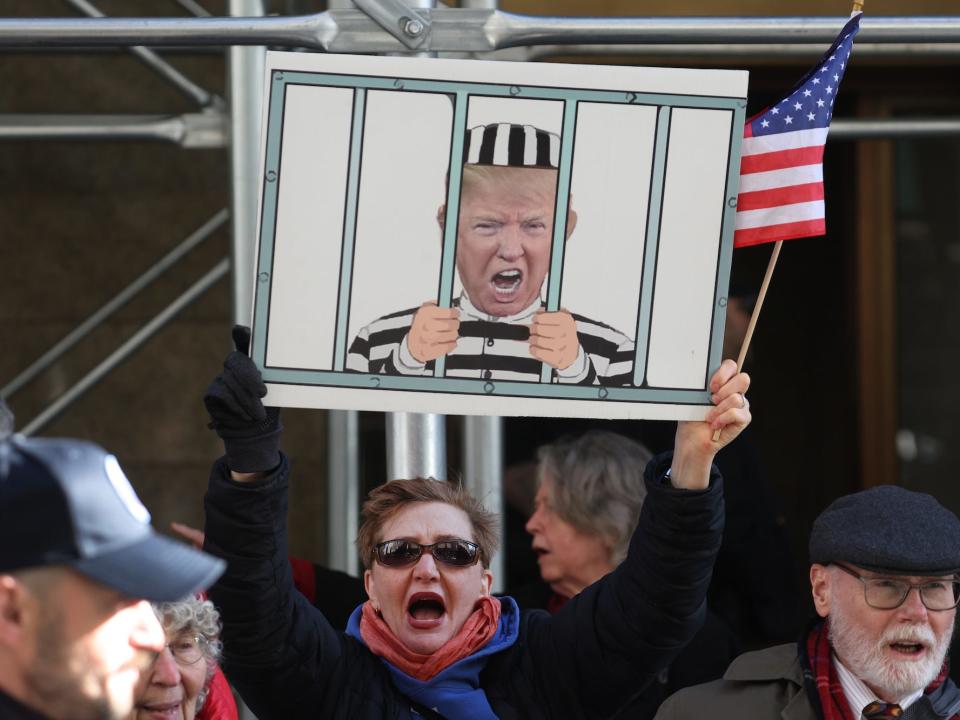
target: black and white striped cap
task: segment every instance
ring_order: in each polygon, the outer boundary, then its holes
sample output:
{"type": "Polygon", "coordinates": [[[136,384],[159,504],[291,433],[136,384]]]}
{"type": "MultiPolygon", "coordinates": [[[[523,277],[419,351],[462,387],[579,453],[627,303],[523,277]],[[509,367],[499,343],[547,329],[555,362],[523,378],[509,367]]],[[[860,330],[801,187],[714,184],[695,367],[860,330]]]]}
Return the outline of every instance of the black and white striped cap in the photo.
{"type": "Polygon", "coordinates": [[[519,167],[557,168],[559,163],[560,136],[529,125],[504,123],[475,126],[467,131],[464,147],[464,163],[468,164],[519,167]]]}

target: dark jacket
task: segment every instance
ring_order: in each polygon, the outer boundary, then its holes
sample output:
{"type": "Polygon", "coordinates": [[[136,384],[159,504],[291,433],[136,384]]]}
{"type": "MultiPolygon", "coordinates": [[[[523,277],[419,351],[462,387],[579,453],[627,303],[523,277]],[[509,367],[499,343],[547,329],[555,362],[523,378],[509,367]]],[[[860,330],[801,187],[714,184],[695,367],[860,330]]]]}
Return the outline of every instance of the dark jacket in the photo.
{"type": "Polygon", "coordinates": [[[0,717],[3,720],[50,720],[45,716],[25,706],[0,690],[0,717]]]}
{"type": "MultiPolygon", "coordinates": [[[[742,651],[737,638],[721,619],[707,607],[704,624],[689,643],[665,669],[658,674],[656,680],[642,693],[616,715],[616,720],[651,720],[662,702],[668,697],[683,688],[719,679],[733,660],[742,651]]],[[[554,594],[546,582],[540,581],[522,586],[516,593],[511,593],[521,608],[528,609],[538,608],[547,609],[554,594]]]]}
{"type": "Polygon", "coordinates": [[[818,720],[818,716],[806,694],[803,679],[803,672],[796,644],[790,643],[741,655],[729,667],[721,680],[681,690],[665,701],[656,716],[656,720],[700,720],[704,718],[729,718],[757,720],[818,720]]]}
{"type": "MultiPolygon", "coordinates": [[[[796,644],[790,643],[742,655],[733,662],[721,680],[681,690],[664,702],[656,716],[656,720],[701,720],[705,718],[740,720],[820,720],[819,702],[813,703],[804,682],[803,667],[796,644]]],[[[948,678],[939,688],[925,695],[908,708],[905,717],[933,720],[952,717],[960,708],[960,693],[948,678]]]]}
{"type": "MultiPolygon", "coordinates": [[[[510,648],[491,656],[479,681],[500,720],[608,717],[645,687],[675,656],[703,623],[706,591],[723,528],[722,480],[715,471],[707,491],[678,490],[661,481],[671,459],[667,456],[655,459],[647,469],[648,495],[625,562],[615,571],[582,592],[553,617],[542,611],[527,611],[522,616],[519,639],[510,648]]],[[[225,672],[259,718],[411,718],[411,704],[393,685],[385,665],[356,640],[332,628],[323,616],[294,587],[287,557],[286,534],[288,463],[284,457],[278,469],[253,484],[234,483],[222,459],[214,467],[206,500],[206,550],[229,561],[227,571],[209,593],[222,612],[225,672]]]]}

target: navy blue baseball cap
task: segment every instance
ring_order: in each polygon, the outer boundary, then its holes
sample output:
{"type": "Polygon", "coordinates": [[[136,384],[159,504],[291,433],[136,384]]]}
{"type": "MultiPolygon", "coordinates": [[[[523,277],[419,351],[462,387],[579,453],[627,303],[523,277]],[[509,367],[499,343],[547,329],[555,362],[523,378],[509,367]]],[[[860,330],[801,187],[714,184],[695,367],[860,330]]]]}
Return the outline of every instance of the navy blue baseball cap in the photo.
{"type": "Polygon", "coordinates": [[[14,435],[0,441],[0,572],[55,565],[65,565],[108,587],[129,596],[158,602],[179,600],[208,587],[223,573],[224,561],[156,533],[150,525],[150,515],[134,491],[115,457],[93,443],[69,439],[35,439],[14,435]]]}

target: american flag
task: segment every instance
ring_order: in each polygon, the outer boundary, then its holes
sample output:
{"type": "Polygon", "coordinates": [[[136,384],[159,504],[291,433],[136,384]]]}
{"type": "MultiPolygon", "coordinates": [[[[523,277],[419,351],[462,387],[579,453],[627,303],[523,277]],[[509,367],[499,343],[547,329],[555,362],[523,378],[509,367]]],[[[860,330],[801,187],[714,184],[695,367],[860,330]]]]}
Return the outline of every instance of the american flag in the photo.
{"type": "Polygon", "coordinates": [[[739,196],[736,217],[734,243],[736,247],[825,234],[822,159],[836,94],[848,63],[854,38],[859,29],[861,15],[857,13],[844,27],[833,44],[820,61],[785,98],[746,121],[743,138],[739,196]]]}

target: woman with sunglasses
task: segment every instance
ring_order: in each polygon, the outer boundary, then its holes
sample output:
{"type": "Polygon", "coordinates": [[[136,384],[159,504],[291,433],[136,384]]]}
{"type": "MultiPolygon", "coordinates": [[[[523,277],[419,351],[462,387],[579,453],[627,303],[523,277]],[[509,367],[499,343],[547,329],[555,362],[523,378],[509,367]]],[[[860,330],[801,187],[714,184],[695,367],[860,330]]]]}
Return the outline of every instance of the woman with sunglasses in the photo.
{"type": "MultiPolygon", "coordinates": [[[[127,720],[194,720],[205,704],[221,652],[219,614],[210,601],[192,597],[181,601],[153,604],[154,610],[164,629],[167,642],[165,649],[157,656],[149,672],[143,675],[135,694],[135,708],[127,720]]],[[[213,720],[237,720],[237,710],[232,701],[227,705],[222,704],[217,714],[205,716],[213,720]]]]}
{"type": "Polygon", "coordinates": [[[656,458],[647,467],[648,495],[626,559],[616,570],[582,592],[553,617],[542,611],[519,612],[513,599],[490,597],[492,576],[487,566],[497,543],[490,518],[475,501],[456,487],[430,480],[394,480],[370,493],[358,539],[369,600],[353,613],[346,633],[338,632],[294,587],[286,550],[288,461],[280,451],[278,411],[261,407],[265,389],[256,367],[243,352],[232,352],[204,398],[214,428],[224,441],[226,455],[214,465],[206,500],[206,550],[227,559],[228,571],[210,593],[224,615],[224,638],[231,650],[224,671],[258,718],[436,718],[482,720],[517,718],[601,718],[610,716],[651,682],[693,635],[703,620],[705,594],[722,531],[722,489],[711,458],[751,421],[744,394],[750,381],[727,360],[710,380],[715,406],[704,422],[679,423],[675,455],[656,458]]]}

